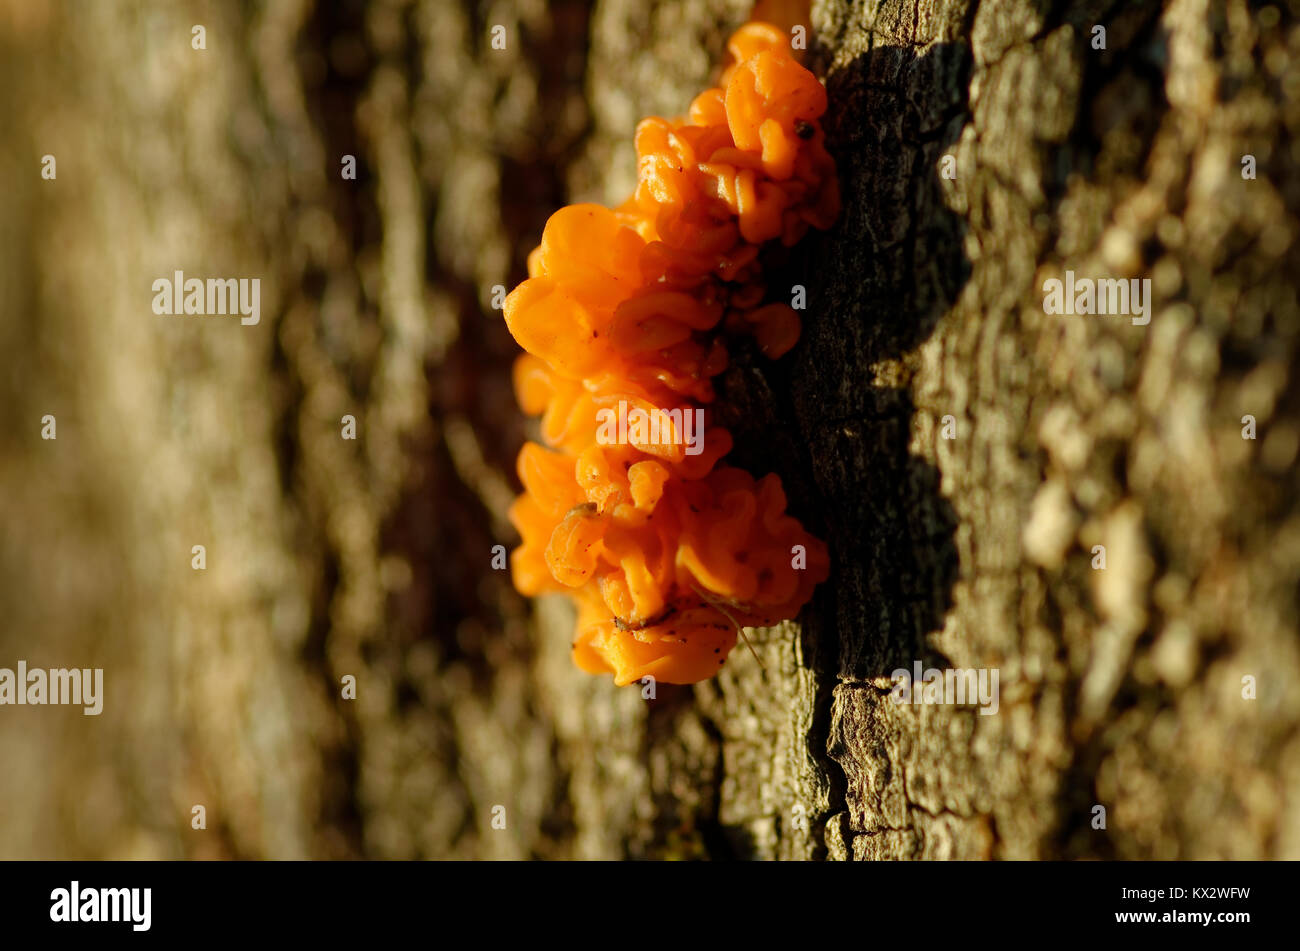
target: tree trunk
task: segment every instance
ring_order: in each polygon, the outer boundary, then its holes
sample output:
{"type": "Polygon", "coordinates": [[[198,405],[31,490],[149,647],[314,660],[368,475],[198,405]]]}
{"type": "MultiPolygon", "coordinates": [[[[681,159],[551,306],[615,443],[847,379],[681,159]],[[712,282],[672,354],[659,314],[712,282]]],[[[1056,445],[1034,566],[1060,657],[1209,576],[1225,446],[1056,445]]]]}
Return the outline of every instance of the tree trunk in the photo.
{"type": "Polygon", "coordinates": [[[807,61],[830,91],[826,127],[845,199],[839,224],[770,262],[773,288],[806,287],[803,340],[782,362],[738,354],[721,387],[738,465],[782,474],[794,513],[830,543],[834,570],[798,623],[753,632],[713,682],[643,693],[573,669],[566,604],[521,599],[493,563],[494,546],[517,543],[505,518],[526,426],[514,403],[508,369],[517,351],[494,304],[519,279],[548,214],[570,200],[620,201],[636,180],[631,135],[642,115],[677,113],[715,77],[727,36],[750,12],[743,0],[450,3],[444,1],[44,4],[0,0],[0,114],[9,130],[0,200],[3,397],[0,600],[10,610],[0,665],[104,667],[103,715],[27,706],[0,713],[1,857],[490,858],[1300,858],[1300,558],[1297,243],[1300,31],[1287,13],[1237,2],[816,2],[807,61]],[[261,322],[154,315],[151,282],[180,270],[188,276],[261,278],[261,322]],[[1080,279],[1149,278],[1148,318],[1048,314],[1044,283],[1069,271],[1080,279]],[[891,674],[920,667],[996,671],[997,705],[893,703],[891,674]],[[40,438],[45,414],[57,418],[57,440],[40,438]]]}

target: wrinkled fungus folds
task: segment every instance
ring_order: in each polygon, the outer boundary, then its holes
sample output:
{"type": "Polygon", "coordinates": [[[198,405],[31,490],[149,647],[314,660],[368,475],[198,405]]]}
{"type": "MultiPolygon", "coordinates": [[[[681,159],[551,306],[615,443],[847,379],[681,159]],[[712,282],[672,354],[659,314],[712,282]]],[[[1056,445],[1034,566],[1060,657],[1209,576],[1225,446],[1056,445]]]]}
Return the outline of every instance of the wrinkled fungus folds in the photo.
{"type": "Polygon", "coordinates": [[[524,488],[509,514],[523,541],[512,555],[513,582],[524,595],[566,592],[579,607],[572,656],[583,671],[612,674],[621,686],[650,675],[663,682],[691,683],[713,676],[735,644],[740,626],[768,626],[795,617],[830,571],[826,547],[788,514],[781,481],[721,464],[733,441],[724,427],[708,425],[690,441],[690,415],[715,400],[712,379],[727,368],[726,335],[750,334],[767,357],[779,358],[798,342],[800,320],[788,304],[767,301],[758,252],[767,241],[793,245],[811,228],[830,228],[840,209],[835,172],[818,120],[827,107],[825,89],[791,56],[788,35],[766,23],[749,23],[728,42],[732,60],[717,87],[697,96],[683,119],[644,119],[635,133],[639,182],[633,195],[616,210],[593,204],[570,205],[553,214],[528,262],[528,277],[506,298],[507,327],[525,351],[513,370],[516,394],[523,412],[540,417],[541,445],[527,442],[518,458],[518,474],[524,488]],[[674,412],[656,434],[629,425],[612,440],[605,423],[674,412]]]}

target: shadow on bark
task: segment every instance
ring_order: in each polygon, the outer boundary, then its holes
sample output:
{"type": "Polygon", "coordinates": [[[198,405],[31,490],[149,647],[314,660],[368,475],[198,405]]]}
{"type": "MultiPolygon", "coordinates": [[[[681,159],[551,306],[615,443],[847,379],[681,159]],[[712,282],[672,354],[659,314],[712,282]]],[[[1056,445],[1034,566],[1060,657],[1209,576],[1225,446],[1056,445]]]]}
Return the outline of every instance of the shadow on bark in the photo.
{"type": "Polygon", "coordinates": [[[886,47],[869,51],[829,76],[828,144],[840,167],[844,209],[836,229],[801,246],[799,272],[809,280],[810,315],[806,345],[792,374],[796,421],[790,432],[805,434],[802,478],[816,484],[820,518],[828,531],[834,566],[831,581],[820,589],[805,626],[805,637],[820,645],[818,670],[829,681],[879,678],[920,658],[933,667],[947,663],[927,645],[927,636],[942,627],[958,572],[954,510],[941,494],[938,469],[912,452],[914,406],[908,388],[912,355],[959,296],[972,268],[962,246],[965,223],[945,206],[940,174],[942,156],[956,143],[965,121],[971,54],[965,45],[937,44],[918,57],[910,48],[886,47]]]}
{"type": "MultiPolygon", "coordinates": [[[[914,406],[908,387],[912,355],[958,298],[971,270],[962,246],[964,222],[944,205],[939,159],[956,141],[965,122],[971,54],[966,46],[938,43],[919,56],[910,47],[871,50],[828,76],[827,144],[839,166],[843,203],[841,218],[831,232],[810,234],[795,250],[775,249],[766,258],[770,299],[790,301],[800,284],[807,292],[803,337],[791,360],[770,363],[740,342],[719,388],[718,419],[737,439],[730,461],[756,474],[777,471],[787,491],[790,512],[829,543],[833,572],[802,617],[802,657],[816,673],[817,695],[807,744],[831,782],[829,812],[815,821],[811,839],[824,843],[824,822],[843,810],[845,778],[828,751],[833,690],[839,683],[882,678],[920,658],[928,667],[946,667],[949,662],[926,642],[943,625],[958,574],[954,508],[941,495],[938,469],[912,452],[914,406]],[[896,84],[881,83],[881,75],[895,76],[896,84]]],[[[728,855],[745,858],[762,854],[745,829],[728,827],[728,855]]]]}

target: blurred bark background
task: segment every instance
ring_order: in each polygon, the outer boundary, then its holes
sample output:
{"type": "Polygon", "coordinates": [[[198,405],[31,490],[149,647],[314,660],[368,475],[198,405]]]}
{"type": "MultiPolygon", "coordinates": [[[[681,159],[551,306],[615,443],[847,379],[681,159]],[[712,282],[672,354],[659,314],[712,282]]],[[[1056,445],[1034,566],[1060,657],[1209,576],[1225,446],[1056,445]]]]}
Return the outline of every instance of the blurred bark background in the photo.
{"type": "Polygon", "coordinates": [[[565,605],[519,599],[491,551],[516,542],[503,515],[516,487],[512,460],[527,432],[508,385],[515,347],[492,303],[493,285],[514,286],[550,212],[569,200],[619,201],[635,182],[632,129],[644,114],[676,114],[716,76],[728,33],[750,13],[743,0],[497,0],[38,3],[0,0],[0,354],[0,665],[104,667],[104,715],[57,707],[0,707],[0,857],[391,858],[1300,858],[1300,374],[1297,369],[1300,179],[1300,3],[893,0],[815,3],[808,63],[828,81],[828,141],[839,164],[846,206],[836,229],[771,262],[774,288],[803,283],[810,293],[801,345],[777,366],[741,352],[723,382],[738,463],[783,475],[794,512],[830,541],[835,570],[799,623],[751,633],[762,667],[741,646],[716,680],[690,688],[661,686],[653,701],[572,668],[565,605]],[[261,277],[262,320],[153,316],[151,281],[177,270],[199,277],[261,277]],[[1152,321],[1043,314],[1041,283],[1065,272],[1152,280],[1152,321]],[[893,705],[888,676],[914,663],[999,670],[1000,709],[893,705]],[[57,417],[57,440],[40,439],[43,415],[57,417]],[[191,570],[191,546],[202,544],[208,568],[191,570]],[[356,156],[357,180],[341,178],[343,155],[356,156]],[[56,156],[57,179],[41,179],[43,155],[56,156]],[[206,807],[207,829],[190,828],[193,805],[206,807]]]}

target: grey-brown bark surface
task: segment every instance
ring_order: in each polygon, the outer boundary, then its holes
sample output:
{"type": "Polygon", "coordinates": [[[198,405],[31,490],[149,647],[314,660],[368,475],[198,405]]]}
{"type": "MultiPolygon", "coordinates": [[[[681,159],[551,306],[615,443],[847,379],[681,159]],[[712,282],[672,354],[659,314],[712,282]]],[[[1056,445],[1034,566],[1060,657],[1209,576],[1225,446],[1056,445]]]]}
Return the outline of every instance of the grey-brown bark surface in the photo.
{"type": "Polygon", "coordinates": [[[634,181],[631,131],[641,115],[678,112],[715,74],[727,34],[749,11],[741,0],[451,3],[33,4],[0,1],[0,111],[10,132],[0,158],[0,352],[4,353],[0,665],[104,666],[106,711],[97,719],[54,708],[0,708],[0,857],[182,857],[1300,857],[1300,563],[1297,246],[1300,33],[1287,9],[1234,3],[817,2],[808,61],[828,82],[827,128],[846,199],[839,225],[772,264],[773,284],[809,290],[802,343],[777,366],[741,352],[723,384],[740,463],[783,475],[794,512],[830,541],[834,570],[799,623],[750,634],[762,666],[741,647],[713,682],[642,695],[572,669],[564,605],[523,601],[490,565],[493,545],[515,543],[504,516],[524,427],[508,385],[515,348],[492,305],[493,285],[515,282],[549,212],[568,200],[618,201],[634,181]],[[153,316],[151,281],[174,272],[262,278],[262,323],[153,316]],[[1151,279],[1151,321],[1045,314],[1042,283],[1065,273],[1151,279]],[[891,703],[890,672],[913,665],[999,670],[999,709],[891,703]],[[58,179],[41,180],[41,155],[57,156],[58,179]],[[57,416],[57,440],[40,439],[42,415],[57,416]],[[358,440],[339,437],[344,414],[356,416],[358,440]],[[194,23],[207,27],[207,50],[190,48],[194,23]],[[357,181],[339,176],[345,154],[357,156],[357,181]],[[207,546],[207,570],[190,569],[195,544],[207,546]],[[190,828],[194,804],[206,806],[208,829],[190,828]],[[357,677],[357,699],[340,698],[343,676],[357,677]]]}

